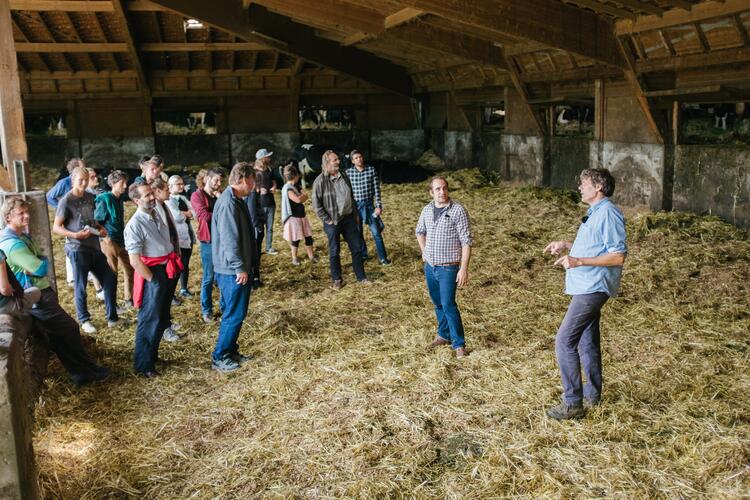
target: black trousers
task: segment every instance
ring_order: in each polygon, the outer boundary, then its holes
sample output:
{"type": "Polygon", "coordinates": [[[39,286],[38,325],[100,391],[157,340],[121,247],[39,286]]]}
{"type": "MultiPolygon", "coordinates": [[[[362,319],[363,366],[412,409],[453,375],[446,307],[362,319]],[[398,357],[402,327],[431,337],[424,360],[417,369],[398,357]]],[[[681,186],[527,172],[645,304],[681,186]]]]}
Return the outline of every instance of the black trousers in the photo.
{"type": "Polygon", "coordinates": [[[170,309],[177,278],[171,279],[167,277],[165,265],[150,266],[153,276],[152,281],[144,281],[142,303],[138,313],[138,324],[136,330],[134,358],[134,367],[137,372],[143,373],[155,370],[155,363],[158,356],[158,349],[164,330],[170,325],[170,309]]]}
{"type": "Polygon", "coordinates": [[[349,248],[352,255],[352,263],[354,272],[358,281],[360,281],[366,278],[363,262],[362,255],[361,234],[356,223],[355,216],[352,214],[346,216],[336,224],[323,224],[324,230],[328,238],[329,266],[332,280],[342,280],[342,274],[340,252],[340,236],[343,236],[349,248]]]}
{"type": "Polygon", "coordinates": [[[189,264],[192,254],[192,248],[181,248],[180,250],[182,265],[183,263],[184,268],[180,275],[180,285],[182,290],[188,290],[189,272],[189,264]]]}

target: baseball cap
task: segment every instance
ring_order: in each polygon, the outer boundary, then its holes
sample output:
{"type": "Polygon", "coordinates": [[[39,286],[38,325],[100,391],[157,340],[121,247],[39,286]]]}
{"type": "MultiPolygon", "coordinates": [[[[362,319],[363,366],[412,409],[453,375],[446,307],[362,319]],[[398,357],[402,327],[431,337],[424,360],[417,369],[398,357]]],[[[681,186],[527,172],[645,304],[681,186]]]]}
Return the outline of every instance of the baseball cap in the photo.
{"type": "Polygon", "coordinates": [[[273,155],[273,152],[269,152],[266,148],[262,148],[257,151],[255,156],[256,160],[264,158],[273,155]]]}

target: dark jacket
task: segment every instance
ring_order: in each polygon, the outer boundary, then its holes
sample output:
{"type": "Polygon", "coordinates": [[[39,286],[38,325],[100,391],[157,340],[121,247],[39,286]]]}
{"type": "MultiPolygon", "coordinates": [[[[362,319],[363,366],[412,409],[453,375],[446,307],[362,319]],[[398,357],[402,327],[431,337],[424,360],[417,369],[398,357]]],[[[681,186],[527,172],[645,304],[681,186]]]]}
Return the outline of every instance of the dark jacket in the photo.
{"type": "Polygon", "coordinates": [[[252,275],[254,267],[258,266],[259,259],[254,228],[252,224],[248,207],[244,199],[238,198],[234,194],[230,185],[218,198],[214,207],[211,224],[212,228],[212,256],[214,271],[221,274],[233,275],[242,272],[252,275]]]}
{"type": "MultiPolygon", "coordinates": [[[[343,217],[339,213],[339,209],[336,200],[335,188],[328,173],[323,172],[314,180],[312,191],[312,199],[313,209],[324,224],[328,219],[334,224],[338,224],[343,217]]],[[[344,171],[340,170],[339,173],[348,186],[351,198],[351,202],[353,213],[356,212],[356,203],[354,199],[350,180],[344,171]]]]}
{"type": "Polygon", "coordinates": [[[250,215],[252,224],[255,227],[256,231],[255,235],[257,236],[264,233],[266,222],[266,214],[264,210],[262,210],[260,199],[261,196],[258,190],[253,190],[246,200],[250,215]]]}

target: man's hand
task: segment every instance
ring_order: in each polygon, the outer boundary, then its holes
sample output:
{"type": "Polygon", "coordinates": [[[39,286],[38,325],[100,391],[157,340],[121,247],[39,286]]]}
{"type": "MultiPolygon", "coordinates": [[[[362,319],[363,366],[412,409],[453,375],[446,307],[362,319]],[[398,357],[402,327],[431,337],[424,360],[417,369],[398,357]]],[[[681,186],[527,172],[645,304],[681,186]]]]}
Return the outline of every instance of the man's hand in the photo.
{"type": "Polygon", "coordinates": [[[459,288],[463,287],[466,283],[468,283],[469,278],[468,271],[467,269],[463,267],[459,269],[456,280],[457,284],[459,288]]]}
{"type": "Polygon", "coordinates": [[[560,240],[562,241],[554,241],[548,244],[543,251],[543,253],[548,252],[553,255],[559,255],[561,251],[566,250],[570,248],[569,242],[560,240]]]}
{"type": "Polygon", "coordinates": [[[143,279],[149,282],[151,282],[153,278],[153,273],[149,271],[147,274],[142,274],[143,279]]]}
{"type": "Polygon", "coordinates": [[[109,236],[108,232],[105,227],[101,226],[99,228],[99,233],[100,237],[105,238],[109,236]]]}
{"type": "Polygon", "coordinates": [[[329,225],[333,225],[333,221],[329,219],[329,220],[324,221],[325,224],[329,225]]]}
{"type": "Polygon", "coordinates": [[[74,233],[73,234],[73,238],[79,240],[84,240],[91,236],[91,234],[88,230],[84,229],[81,230],[74,233]]]}
{"type": "Polygon", "coordinates": [[[245,285],[248,281],[248,273],[246,272],[241,272],[236,274],[236,283],[240,285],[245,285]]]}
{"type": "Polygon", "coordinates": [[[376,208],[375,207],[374,214],[376,217],[380,217],[380,216],[382,212],[382,208],[378,208],[380,207],[376,208]]]}
{"type": "Polygon", "coordinates": [[[268,194],[268,189],[264,188],[260,188],[260,193],[261,195],[265,195],[268,194]]]}
{"type": "Polygon", "coordinates": [[[560,265],[566,269],[569,269],[581,266],[582,264],[581,259],[567,255],[560,258],[555,261],[554,265],[560,265]]]}
{"type": "Polygon", "coordinates": [[[187,219],[192,219],[193,217],[193,215],[191,211],[189,210],[185,210],[187,211],[182,211],[183,216],[187,219]]]}

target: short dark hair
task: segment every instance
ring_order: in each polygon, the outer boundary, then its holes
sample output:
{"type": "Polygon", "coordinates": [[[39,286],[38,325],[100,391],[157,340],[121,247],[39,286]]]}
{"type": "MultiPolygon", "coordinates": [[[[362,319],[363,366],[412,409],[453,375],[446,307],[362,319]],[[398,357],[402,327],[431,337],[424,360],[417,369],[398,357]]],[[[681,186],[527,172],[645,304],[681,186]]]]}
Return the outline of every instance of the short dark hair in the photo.
{"type": "Polygon", "coordinates": [[[150,188],[150,186],[142,181],[138,183],[134,183],[130,185],[128,191],[128,195],[129,199],[133,201],[137,200],[141,198],[141,193],[140,195],[139,187],[146,186],[150,188]]]}
{"type": "Polygon", "coordinates": [[[205,177],[207,178],[211,178],[216,176],[220,176],[224,177],[226,175],[226,171],[223,168],[219,167],[215,167],[217,168],[212,168],[207,171],[205,177]]]}
{"type": "Polygon", "coordinates": [[[585,177],[590,180],[594,187],[598,188],[607,197],[611,197],[615,190],[615,180],[608,169],[584,169],[579,176],[582,181],[585,177]]]}
{"type": "Polygon", "coordinates": [[[241,181],[249,177],[253,177],[255,180],[255,171],[253,165],[247,162],[239,162],[233,166],[230,172],[228,182],[231,185],[236,185],[241,181]]]}
{"type": "Polygon", "coordinates": [[[111,188],[115,184],[123,180],[123,179],[127,182],[129,178],[127,174],[120,170],[114,170],[107,176],[107,183],[111,188]]]}
{"type": "Polygon", "coordinates": [[[440,175],[437,175],[432,177],[429,181],[428,188],[429,191],[432,191],[433,185],[434,182],[438,180],[442,180],[446,183],[446,187],[448,186],[448,182],[446,178],[440,175]]]}
{"type": "Polygon", "coordinates": [[[350,153],[349,158],[350,156],[350,160],[355,154],[359,154],[363,156],[364,158],[364,156],[361,151],[357,150],[358,149],[353,149],[350,153]]]}
{"type": "Polygon", "coordinates": [[[153,164],[160,165],[164,163],[164,162],[163,158],[158,154],[153,154],[150,159],[150,162],[155,163],[153,164]]]}

